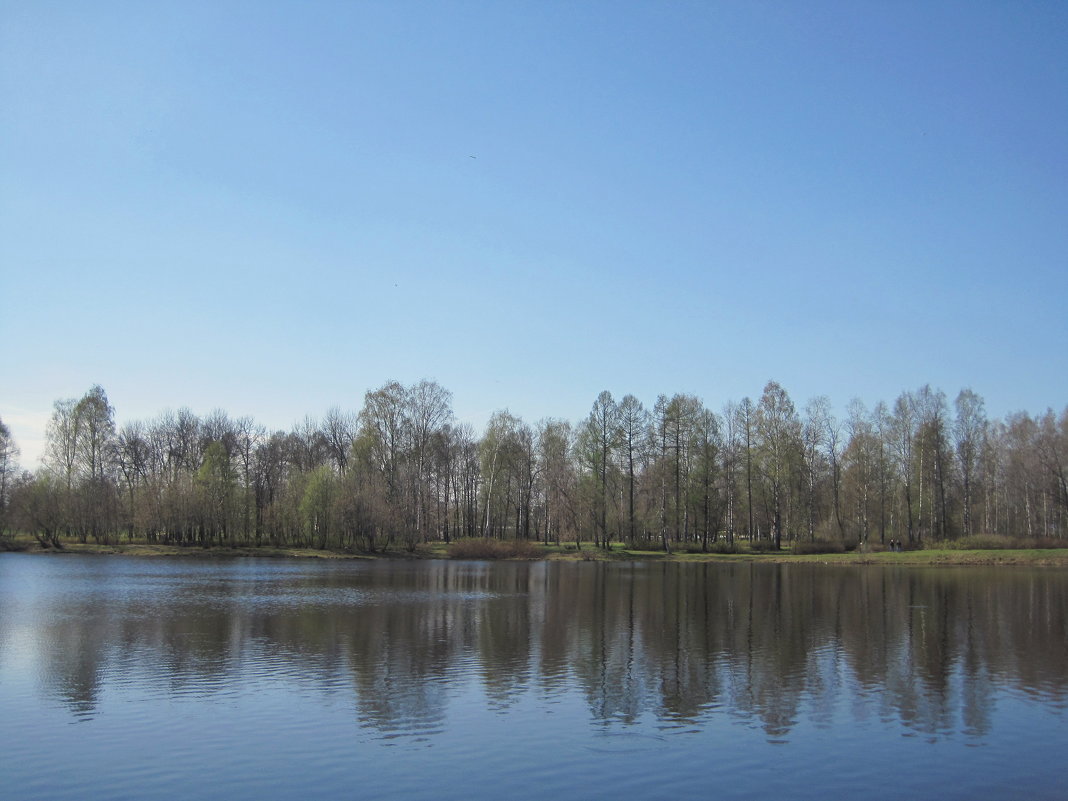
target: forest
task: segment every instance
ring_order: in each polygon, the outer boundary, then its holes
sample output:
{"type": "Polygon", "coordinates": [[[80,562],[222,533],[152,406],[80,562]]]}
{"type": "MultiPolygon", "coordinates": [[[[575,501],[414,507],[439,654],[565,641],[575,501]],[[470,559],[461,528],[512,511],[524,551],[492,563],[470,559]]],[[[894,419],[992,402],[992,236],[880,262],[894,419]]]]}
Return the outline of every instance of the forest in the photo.
{"type": "Polygon", "coordinates": [[[987,419],[982,398],[966,388],[950,403],[944,393],[927,385],[869,409],[855,400],[838,420],[827,397],[815,397],[799,410],[781,385],[771,380],[756,401],[746,397],[715,412],[692,394],[660,395],[650,409],[630,393],[617,400],[608,390],[598,394],[587,417],[576,423],[551,418],[531,424],[505,410],[494,413],[481,434],[453,419],[451,392],[431,380],[408,386],[392,381],[366,393],[359,411],[332,408],[319,420],[308,417],[290,431],[269,431],[250,417],[234,418],[221,409],[200,417],[186,408],[120,424],[102,386],[92,386],[83,397],[56,400],[47,430],[47,453],[36,472],[19,470],[17,443],[0,420],[0,534],[9,540],[16,532],[31,534],[45,547],[62,547],[63,540],[104,544],[131,541],[197,546],[275,546],[375,552],[472,537],[639,548],[703,550],[731,548],[741,541],[767,550],[818,542],[848,545],[896,541],[915,548],[982,534],[1041,541],[1068,538],[1068,410],[987,419]]]}

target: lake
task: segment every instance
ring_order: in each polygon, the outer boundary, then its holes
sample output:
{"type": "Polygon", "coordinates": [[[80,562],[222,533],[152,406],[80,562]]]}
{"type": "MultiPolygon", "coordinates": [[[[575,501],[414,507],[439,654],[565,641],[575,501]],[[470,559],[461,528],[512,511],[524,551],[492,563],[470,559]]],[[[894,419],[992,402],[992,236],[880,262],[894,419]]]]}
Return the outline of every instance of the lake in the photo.
{"type": "Polygon", "coordinates": [[[1066,797],[1064,756],[1068,736],[1068,572],[1055,569],[660,563],[365,561],[38,556],[0,555],[0,788],[8,799],[493,799],[684,798],[1049,799],[1066,797]]]}

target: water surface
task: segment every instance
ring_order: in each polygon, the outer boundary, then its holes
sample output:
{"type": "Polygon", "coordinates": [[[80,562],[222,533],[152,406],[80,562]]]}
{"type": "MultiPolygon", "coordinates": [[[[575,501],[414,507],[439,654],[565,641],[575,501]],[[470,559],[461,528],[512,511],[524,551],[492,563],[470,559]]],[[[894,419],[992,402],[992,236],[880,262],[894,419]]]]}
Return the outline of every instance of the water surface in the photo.
{"type": "Polygon", "coordinates": [[[284,561],[11,555],[0,556],[0,785],[10,799],[357,799],[812,798],[1062,798],[1068,697],[1068,571],[1019,568],[914,569],[802,565],[284,561]]]}

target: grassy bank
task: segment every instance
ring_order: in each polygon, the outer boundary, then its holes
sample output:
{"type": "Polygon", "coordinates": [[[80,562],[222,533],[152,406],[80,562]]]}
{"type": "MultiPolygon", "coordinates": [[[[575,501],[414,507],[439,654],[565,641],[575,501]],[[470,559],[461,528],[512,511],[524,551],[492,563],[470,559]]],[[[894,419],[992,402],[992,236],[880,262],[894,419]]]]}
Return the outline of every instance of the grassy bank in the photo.
{"type": "Polygon", "coordinates": [[[723,562],[816,563],[818,564],[928,566],[973,565],[1022,565],[1068,567],[1068,548],[1061,549],[963,550],[933,549],[902,552],[811,554],[793,554],[788,551],[777,553],[724,555],[714,554],[680,554],[670,557],[674,561],[723,562]]]}
{"type": "MultiPolygon", "coordinates": [[[[125,541],[106,545],[63,541],[61,549],[44,548],[33,538],[17,536],[0,543],[0,551],[40,554],[62,555],[73,554],[111,555],[117,554],[144,557],[167,556],[200,557],[316,558],[340,559],[347,558],[362,559],[375,558],[370,554],[349,553],[307,548],[289,548],[266,546],[220,546],[207,547],[183,546],[133,541],[125,541]]],[[[395,556],[390,553],[385,556],[395,556]]]]}
{"type": "Polygon", "coordinates": [[[45,549],[32,537],[17,536],[0,542],[0,550],[45,554],[119,554],[143,557],[163,556],[351,559],[420,558],[621,561],[665,561],[731,563],[805,563],[851,565],[945,566],[954,565],[1022,565],[1068,567],[1068,548],[937,548],[899,552],[884,551],[804,554],[782,551],[727,553],[693,553],[678,551],[668,555],[662,551],[629,549],[618,543],[608,550],[570,544],[563,546],[478,540],[467,540],[449,544],[437,542],[418,546],[414,552],[398,549],[371,554],[305,548],[228,546],[196,547],[158,544],[134,541],[105,545],[64,542],[62,550],[45,549]]]}

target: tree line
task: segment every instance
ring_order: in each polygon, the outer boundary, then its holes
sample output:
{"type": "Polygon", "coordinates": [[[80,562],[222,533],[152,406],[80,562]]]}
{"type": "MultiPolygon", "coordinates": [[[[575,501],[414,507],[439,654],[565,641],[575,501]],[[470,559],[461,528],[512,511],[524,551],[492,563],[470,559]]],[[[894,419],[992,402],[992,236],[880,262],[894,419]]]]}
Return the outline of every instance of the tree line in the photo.
{"type": "Polygon", "coordinates": [[[577,423],[547,418],[532,425],[504,409],[493,414],[481,435],[453,418],[451,392],[425,379],[408,387],[393,380],[367,393],[358,412],[332,408],[319,421],[308,417],[289,431],[270,432],[251,417],[234,418],[220,409],[200,418],[187,408],[119,426],[104,389],[95,385],[81,398],[56,400],[47,430],[46,456],[37,472],[20,471],[11,432],[0,420],[0,532],[29,531],[45,545],[60,547],[63,537],[106,544],[122,538],[183,545],[263,545],[369,551],[472,537],[644,547],[699,550],[733,546],[738,538],[770,549],[800,542],[884,543],[894,540],[916,546],[982,533],[1036,539],[1068,537],[1068,410],[988,419],[981,396],[964,388],[950,405],[944,393],[927,385],[869,409],[853,400],[844,420],[837,419],[826,396],[814,398],[799,411],[783,386],[770,380],[757,400],[746,398],[713,412],[692,394],[660,395],[649,408],[634,396],[600,392],[587,417],[577,423]]]}

